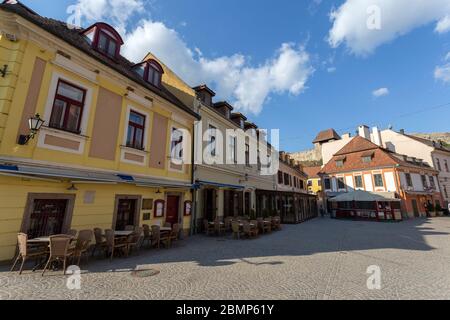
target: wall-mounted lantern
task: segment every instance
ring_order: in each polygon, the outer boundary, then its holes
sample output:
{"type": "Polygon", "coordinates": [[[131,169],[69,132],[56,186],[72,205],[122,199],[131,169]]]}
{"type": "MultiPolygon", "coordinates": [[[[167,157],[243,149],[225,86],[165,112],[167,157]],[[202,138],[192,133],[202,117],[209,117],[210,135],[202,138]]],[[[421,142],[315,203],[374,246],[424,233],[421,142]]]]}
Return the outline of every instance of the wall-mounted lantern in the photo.
{"type": "Polygon", "coordinates": [[[4,65],[2,70],[1,68],[0,71],[1,77],[5,78],[6,77],[8,65],[4,65]]]}
{"type": "Polygon", "coordinates": [[[36,115],[30,118],[29,121],[29,125],[30,133],[27,135],[20,135],[19,138],[18,144],[21,145],[25,145],[30,141],[28,140],[34,139],[35,136],[41,128],[45,121],[41,119],[39,114],[36,114],[36,115]]]}

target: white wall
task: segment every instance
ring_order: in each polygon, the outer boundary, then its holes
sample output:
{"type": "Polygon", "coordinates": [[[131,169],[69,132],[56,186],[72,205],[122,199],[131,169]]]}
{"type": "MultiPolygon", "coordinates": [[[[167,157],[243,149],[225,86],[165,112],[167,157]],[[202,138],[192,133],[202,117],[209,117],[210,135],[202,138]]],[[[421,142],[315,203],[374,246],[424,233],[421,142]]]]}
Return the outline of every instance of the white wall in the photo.
{"type": "Polygon", "coordinates": [[[394,174],[393,172],[385,172],[384,174],[386,186],[385,187],[388,192],[396,192],[397,190],[395,181],[394,174]]]}
{"type": "Polygon", "coordinates": [[[345,182],[348,188],[348,191],[354,191],[354,187],[353,176],[346,176],[345,182]]]}
{"type": "Polygon", "coordinates": [[[374,191],[372,179],[372,175],[370,174],[364,174],[365,191],[369,191],[370,192],[374,191]]]}
{"type": "Polygon", "coordinates": [[[421,179],[421,175],[414,173],[412,173],[411,176],[413,184],[413,189],[416,191],[424,191],[424,189],[423,184],[421,179]]]}
{"type": "Polygon", "coordinates": [[[335,141],[323,144],[322,147],[322,155],[323,163],[324,165],[328,163],[332,158],[334,154],[335,154],[339,151],[348,143],[354,138],[352,137],[348,137],[350,138],[343,138],[340,140],[335,141]]]}

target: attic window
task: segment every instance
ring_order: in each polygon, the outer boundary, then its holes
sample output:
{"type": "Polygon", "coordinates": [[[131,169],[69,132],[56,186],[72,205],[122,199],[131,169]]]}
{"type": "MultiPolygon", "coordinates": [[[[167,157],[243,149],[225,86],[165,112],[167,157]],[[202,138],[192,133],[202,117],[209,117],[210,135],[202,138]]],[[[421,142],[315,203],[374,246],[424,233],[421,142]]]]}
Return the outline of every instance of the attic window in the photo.
{"type": "Polygon", "coordinates": [[[336,159],[336,166],[340,168],[343,167],[346,159],[346,157],[339,157],[337,158],[336,159]]]}
{"type": "Polygon", "coordinates": [[[124,43],[120,35],[114,28],[109,25],[105,23],[97,23],[85,30],[83,33],[87,38],[92,47],[104,55],[114,59],[119,57],[120,53],[120,47],[124,43]]]}
{"type": "Polygon", "coordinates": [[[151,84],[156,87],[160,87],[161,85],[163,70],[159,63],[154,60],[149,60],[135,66],[134,69],[145,81],[151,84]]]}
{"type": "Polygon", "coordinates": [[[368,163],[372,162],[372,160],[375,154],[373,151],[366,151],[368,152],[364,152],[361,156],[362,158],[362,162],[364,163],[368,163]]]}
{"type": "Polygon", "coordinates": [[[151,84],[157,87],[160,87],[163,71],[162,67],[155,61],[154,60],[150,60],[147,64],[147,74],[145,80],[151,84]]]}

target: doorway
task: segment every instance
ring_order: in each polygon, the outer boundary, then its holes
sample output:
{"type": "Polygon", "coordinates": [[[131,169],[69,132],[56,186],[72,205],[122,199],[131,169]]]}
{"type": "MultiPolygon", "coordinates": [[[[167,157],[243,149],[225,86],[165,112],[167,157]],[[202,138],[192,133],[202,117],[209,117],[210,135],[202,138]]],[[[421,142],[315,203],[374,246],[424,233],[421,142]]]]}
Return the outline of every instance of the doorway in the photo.
{"type": "Polygon", "coordinates": [[[204,198],[205,196],[204,203],[204,218],[208,220],[208,221],[212,221],[215,219],[216,215],[216,191],[213,189],[205,189],[204,192],[204,198]]]}
{"type": "Polygon", "coordinates": [[[36,199],[33,204],[33,208],[30,217],[30,224],[27,233],[29,238],[33,238],[61,234],[63,231],[63,225],[64,223],[68,200],[44,199],[36,199]]]}
{"type": "Polygon", "coordinates": [[[418,218],[419,216],[420,218],[420,215],[418,207],[418,203],[416,199],[412,199],[412,204],[414,215],[414,217],[418,218]]]}
{"type": "Polygon", "coordinates": [[[75,199],[75,195],[65,194],[54,194],[30,193],[28,196],[27,205],[24,214],[21,227],[21,232],[28,234],[29,238],[43,237],[58,234],[65,234],[69,229],[71,224],[75,199]]]}
{"type": "Polygon", "coordinates": [[[167,196],[167,205],[166,222],[171,224],[171,226],[172,226],[179,223],[179,215],[180,197],[178,196],[167,196]]]}
{"type": "Polygon", "coordinates": [[[116,218],[115,226],[115,230],[120,231],[124,231],[127,226],[136,226],[138,222],[136,217],[137,213],[137,199],[121,198],[123,199],[118,199],[116,218]]]}
{"type": "Polygon", "coordinates": [[[251,214],[251,193],[247,192],[245,194],[245,214],[246,216],[250,216],[251,214]]]}

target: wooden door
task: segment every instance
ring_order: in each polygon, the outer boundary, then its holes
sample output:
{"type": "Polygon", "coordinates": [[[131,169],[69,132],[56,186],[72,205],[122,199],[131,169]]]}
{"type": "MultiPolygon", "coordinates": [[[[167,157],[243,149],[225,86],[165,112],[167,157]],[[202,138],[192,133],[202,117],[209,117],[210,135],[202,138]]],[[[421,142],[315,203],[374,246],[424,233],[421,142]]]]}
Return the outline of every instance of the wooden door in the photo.
{"type": "Polygon", "coordinates": [[[205,189],[204,192],[205,201],[204,204],[204,217],[209,221],[213,221],[216,217],[216,193],[214,189],[205,189]]]}
{"type": "Polygon", "coordinates": [[[412,199],[412,204],[414,215],[416,218],[420,216],[419,212],[418,203],[416,199],[412,199]]]}
{"type": "Polygon", "coordinates": [[[136,204],[137,200],[135,199],[120,199],[118,204],[115,230],[120,231],[124,231],[126,227],[130,225],[135,227],[136,223],[135,219],[136,213],[136,208],[137,208],[136,204]]]}
{"type": "Polygon", "coordinates": [[[166,222],[171,224],[172,225],[179,223],[179,213],[180,197],[178,196],[168,196],[167,199],[167,209],[166,222]]]}

